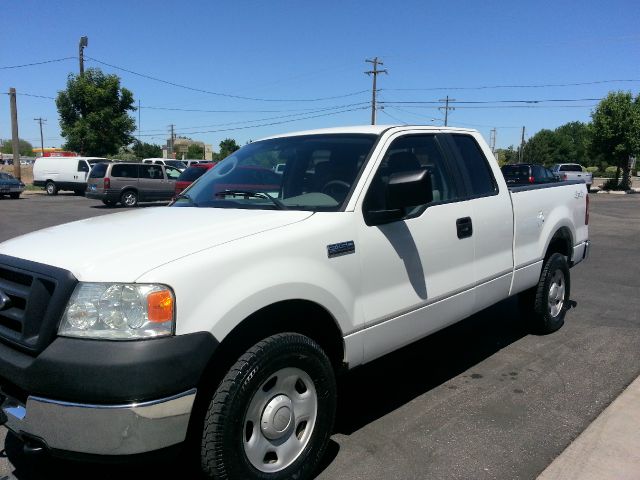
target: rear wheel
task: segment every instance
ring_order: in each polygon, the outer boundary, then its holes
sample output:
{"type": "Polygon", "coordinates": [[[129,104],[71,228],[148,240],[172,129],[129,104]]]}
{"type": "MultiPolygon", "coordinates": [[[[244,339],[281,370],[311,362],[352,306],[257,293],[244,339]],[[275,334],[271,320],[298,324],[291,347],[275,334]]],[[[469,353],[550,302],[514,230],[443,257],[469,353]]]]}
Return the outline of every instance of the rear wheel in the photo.
{"type": "Polygon", "coordinates": [[[569,267],[566,259],[562,254],[554,253],[546,260],[537,286],[520,294],[521,305],[525,310],[532,328],[535,332],[544,334],[551,333],[562,327],[566,313],[569,307],[570,285],[570,278],[569,267]]]}
{"type": "Polygon", "coordinates": [[[229,371],[213,395],[205,418],[201,446],[201,465],[204,473],[211,478],[235,478],[247,480],[277,480],[293,478],[302,479],[309,478],[322,458],[332,430],[336,404],[336,390],[333,369],[326,355],[316,342],[305,336],[293,333],[283,333],[266,338],[247,351],[229,371]]]}
{"type": "Polygon", "coordinates": [[[57,195],[58,191],[58,188],[56,184],[52,181],[47,181],[45,185],[45,189],[47,194],[50,195],[57,195]]]}
{"type": "Polygon", "coordinates": [[[10,198],[13,199],[18,199],[20,197],[20,193],[10,193],[10,198]]]}
{"type": "Polygon", "coordinates": [[[138,196],[136,192],[132,190],[128,190],[123,192],[120,198],[121,204],[125,207],[134,207],[138,205],[138,196]]]}

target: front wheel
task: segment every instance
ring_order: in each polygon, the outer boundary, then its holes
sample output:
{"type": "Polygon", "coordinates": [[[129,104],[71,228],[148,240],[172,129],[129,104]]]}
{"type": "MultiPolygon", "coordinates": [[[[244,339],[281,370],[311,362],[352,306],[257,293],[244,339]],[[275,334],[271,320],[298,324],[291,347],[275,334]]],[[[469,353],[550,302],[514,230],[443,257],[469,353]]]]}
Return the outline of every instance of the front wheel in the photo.
{"type": "Polygon", "coordinates": [[[321,460],[332,430],[336,405],[336,390],[334,374],[330,361],[317,343],[305,336],[293,333],[283,333],[266,338],[249,349],[229,371],[213,395],[205,419],[201,445],[201,464],[203,472],[210,478],[235,478],[247,480],[279,480],[292,478],[301,479],[309,478],[321,460]]]}
{"type": "Polygon", "coordinates": [[[566,313],[569,308],[570,284],[570,275],[569,268],[566,258],[558,253],[554,253],[544,263],[540,278],[536,287],[522,293],[520,297],[521,304],[525,309],[533,330],[542,334],[552,333],[562,327],[566,313]]]}

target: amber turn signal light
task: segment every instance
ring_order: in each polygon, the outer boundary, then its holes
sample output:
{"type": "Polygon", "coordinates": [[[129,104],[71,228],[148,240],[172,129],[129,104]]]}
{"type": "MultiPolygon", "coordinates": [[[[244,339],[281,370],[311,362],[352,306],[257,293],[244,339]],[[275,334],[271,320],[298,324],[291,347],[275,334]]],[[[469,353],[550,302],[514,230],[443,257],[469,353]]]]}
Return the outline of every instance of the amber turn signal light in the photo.
{"type": "Polygon", "coordinates": [[[147,297],[147,302],[148,320],[152,322],[165,322],[173,320],[174,302],[172,294],[169,290],[162,290],[149,293],[147,297]]]}

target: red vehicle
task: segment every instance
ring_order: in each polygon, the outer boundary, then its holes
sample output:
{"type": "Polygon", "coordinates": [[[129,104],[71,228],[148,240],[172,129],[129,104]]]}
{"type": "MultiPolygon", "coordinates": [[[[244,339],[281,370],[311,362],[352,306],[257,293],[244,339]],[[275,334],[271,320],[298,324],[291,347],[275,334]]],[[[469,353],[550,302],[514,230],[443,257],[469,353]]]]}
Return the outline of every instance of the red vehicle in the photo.
{"type": "Polygon", "coordinates": [[[201,163],[197,164],[194,164],[183,171],[178,178],[175,184],[175,194],[177,195],[185,189],[192,183],[201,176],[216,165],[216,163],[201,163]]]}

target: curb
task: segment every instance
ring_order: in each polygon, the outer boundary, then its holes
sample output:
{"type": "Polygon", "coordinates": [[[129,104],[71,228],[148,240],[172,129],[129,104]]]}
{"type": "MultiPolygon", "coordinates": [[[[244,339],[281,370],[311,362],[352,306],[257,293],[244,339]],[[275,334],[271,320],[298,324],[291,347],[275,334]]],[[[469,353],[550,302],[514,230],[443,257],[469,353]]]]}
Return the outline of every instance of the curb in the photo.
{"type": "Polygon", "coordinates": [[[640,421],[640,377],[637,377],[578,437],[539,475],[538,480],[598,480],[602,479],[633,480],[640,478],[640,421]]]}

